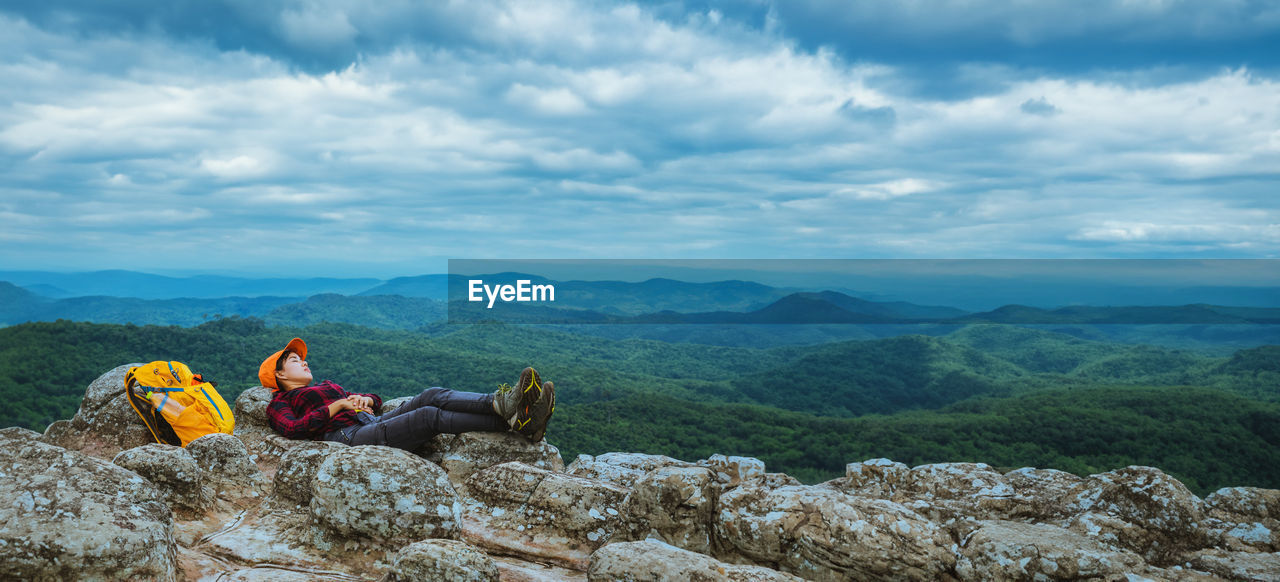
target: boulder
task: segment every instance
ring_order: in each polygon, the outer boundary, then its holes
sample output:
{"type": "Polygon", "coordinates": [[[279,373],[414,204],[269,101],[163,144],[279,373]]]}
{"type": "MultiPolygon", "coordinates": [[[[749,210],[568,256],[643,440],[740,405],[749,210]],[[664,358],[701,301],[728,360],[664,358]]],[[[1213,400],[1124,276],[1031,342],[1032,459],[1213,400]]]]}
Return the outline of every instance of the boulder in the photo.
{"type": "Polygon", "coordinates": [[[1225,521],[1215,518],[1207,518],[1203,523],[1212,545],[1221,549],[1240,552],[1274,552],[1280,549],[1280,521],[1266,517],[1263,521],[1247,521],[1243,522],[1225,521]]]}
{"type": "Polygon", "coordinates": [[[904,464],[881,458],[876,458],[846,465],[844,478],[831,481],[832,485],[846,492],[885,499],[893,499],[898,490],[906,481],[911,469],[904,464]]]}
{"type": "Polygon", "coordinates": [[[236,419],[237,428],[257,426],[264,427],[271,430],[267,422],[266,410],[274,395],[274,391],[268,387],[258,386],[244,390],[237,398],[234,404],[234,415],[236,419]]]}
{"type": "Polygon", "coordinates": [[[940,463],[917,466],[901,477],[900,489],[913,500],[906,504],[917,512],[939,523],[946,523],[959,517],[978,519],[997,519],[1007,515],[1014,506],[1014,491],[1003,475],[984,463],[940,463]]]}
{"type": "Polygon", "coordinates": [[[273,479],[273,500],[291,506],[309,506],[312,495],[312,483],[319,468],[329,455],[347,448],[347,445],[325,441],[304,441],[287,452],[281,458],[273,479]]]}
{"type": "Polygon", "coordinates": [[[312,521],[339,538],[351,537],[368,539],[374,542],[405,543],[431,538],[455,537],[460,529],[461,503],[445,472],[434,464],[403,450],[381,446],[356,446],[334,451],[322,461],[312,482],[312,496],[309,507],[312,521]]]}
{"type": "Polygon", "coordinates": [[[1205,550],[1193,554],[1188,561],[1189,565],[1196,570],[1206,572],[1226,580],[1257,582],[1273,582],[1280,579],[1280,553],[1246,553],[1217,550],[1205,550]]]}
{"type": "Polygon", "coordinates": [[[3,442],[14,443],[22,443],[40,441],[42,440],[42,434],[22,427],[13,426],[0,429],[0,438],[3,442]]]}
{"type": "Polygon", "coordinates": [[[634,453],[606,453],[598,456],[580,455],[564,471],[572,475],[607,481],[624,488],[629,488],[643,475],[657,468],[669,466],[691,467],[697,465],[665,456],[634,453]]]}
{"type": "Polygon", "coordinates": [[[646,540],[634,542],[620,542],[606,545],[592,554],[587,574],[589,582],[684,582],[689,581],[712,582],[801,582],[801,578],[759,566],[725,564],[708,556],[672,546],[656,540],[646,540]]]}
{"type": "Polygon", "coordinates": [[[171,532],[172,514],[160,489],[130,470],[82,453],[40,442],[30,430],[0,429],[0,490],[8,501],[0,505],[0,559],[6,579],[42,581],[83,580],[174,580],[176,575],[175,546],[171,532]]]}
{"type": "Polygon", "coordinates": [[[1167,569],[1149,565],[1146,570],[1141,573],[1131,573],[1121,580],[1125,582],[1223,582],[1223,578],[1201,571],[1182,566],[1174,566],[1167,569]]]}
{"type": "Polygon", "coordinates": [[[454,438],[434,443],[440,455],[440,465],[448,474],[452,482],[459,486],[465,484],[467,478],[477,471],[507,462],[516,461],[550,471],[564,471],[564,463],[557,448],[543,441],[531,443],[516,433],[478,432],[460,433],[454,438]]]}
{"type": "Polygon", "coordinates": [[[258,386],[244,390],[237,398],[233,406],[236,423],[233,434],[243,442],[250,454],[250,458],[256,462],[263,471],[269,475],[273,473],[281,455],[290,447],[289,443],[298,442],[285,439],[276,433],[267,422],[266,409],[273,396],[272,390],[266,387],[258,386]]]}
{"type": "Polygon", "coordinates": [[[758,479],[726,492],[719,499],[715,533],[722,552],[798,575],[808,580],[828,581],[862,579],[936,580],[955,563],[954,544],[946,531],[902,505],[886,500],[849,495],[833,487],[777,483],[780,479],[758,479]]]}
{"type": "Polygon", "coordinates": [[[976,530],[962,541],[956,571],[961,580],[1033,580],[1123,579],[1126,574],[1143,571],[1147,565],[1134,553],[1114,550],[1084,536],[1053,525],[1003,521],[981,521],[976,530]]]}
{"type": "Polygon", "coordinates": [[[697,465],[711,469],[713,475],[720,484],[727,488],[736,486],[742,482],[765,475],[765,463],[757,458],[737,456],[727,456],[720,454],[715,454],[707,459],[698,461],[697,465]]]}
{"type": "Polygon", "coordinates": [[[379,415],[386,414],[394,410],[406,402],[412,400],[414,396],[405,396],[389,400],[385,400],[379,411],[379,415]]]}
{"type": "Polygon", "coordinates": [[[1208,534],[1202,523],[1205,518],[1204,503],[1179,481],[1152,467],[1130,466],[1118,470],[1092,475],[1077,485],[1064,501],[1063,508],[1070,517],[1067,524],[1070,529],[1117,547],[1137,552],[1147,561],[1159,567],[1176,562],[1182,553],[1207,547],[1209,541],[1208,534]]]}
{"type": "Polygon", "coordinates": [[[235,504],[259,498],[265,490],[266,480],[258,468],[250,458],[250,454],[245,444],[234,436],[222,433],[212,433],[200,437],[188,443],[186,449],[194,459],[204,474],[206,484],[212,488],[218,497],[235,504]]]}
{"type": "Polygon", "coordinates": [[[1233,521],[1261,521],[1267,519],[1280,520],[1280,490],[1249,487],[1230,487],[1220,489],[1212,493],[1204,499],[1205,509],[1218,517],[1233,521]]]}
{"type": "Polygon", "coordinates": [[[85,453],[106,460],[114,458],[120,451],[155,442],[153,437],[129,402],[125,394],[124,377],[130,367],[144,365],[138,362],[119,366],[98,377],[87,388],[79,408],[72,419],[56,421],[47,428],[42,440],[47,443],[85,453]]]}
{"type": "Polygon", "coordinates": [[[461,582],[498,582],[499,570],[494,560],[473,546],[457,540],[431,539],[414,543],[402,548],[395,558],[392,570],[387,578],[388,582],[429,582],[440,581],[461,582]]]}
{"type": "Polygon", "coordinates": [[[468,479],[467,489],[477,502],[469,506],[465,535],[468,541],[501,551],[548,561],[577,569],[585,569],[591,552],[607,543],[616,535],[625,531],[622,504],[629,491],[604,481],[549,471],[516,462],[508,462],[476,472],[468,479]]]}
{"type": "Polygon", "coordinates": [[[632,539],[656,537],[674,546],[695,552],[708,553],[712,550],[712,535],[717,493],[714,473],[707,467],[665,466],[650,471],[635,482],[632,491],[624,501],[623,513],[633,524],[632,539]]]}
{"type": "Polygon", "coordinates": [[[138,474],[158,487],[165,496],[166,502],[174,509],[196,512],[206,509],[213,503],[214,491],[205,485],[205,478],[199,466],[188,450],[172,445],[153,443],[123,451],[113,459],[113,463],[138,474]]]}
{"type": "Polygon", "coordinates": [[[1064,513],[1063,504],[1065,499],[1083,482],[1083,478],[1067,472],[1053,469],[1041,469],[1026,467],[1004,473],[1005,480],[1014,490],[1015,507],[1010,511],[1010,517],[1040,521],[1051,519],[1064,513]]]}
{"type": "Polygon", "coordinates": [[[227,568],[242,565],[258,565],[251,574],[254,580],[270,580],[271,568],[280,572],[289,570],[310,573],[315,580],[352,580],[345,572],[366,575],[385,568],[397,547],[368,543],[360,536],[340,538],[331,535],[323,526],[313,525],[309,511],[290,507],[282,508],[263,503],[222,519],[222,526],[197,538],[187,545],[196,549],[185,551],[187,559],[183,569],[185,577],[192,580],[215,580],[225,578],[227,568]],[[192,554],[209,557],[202,560],[192,559],[192,554]],[[322,575],[326,572],[337,577],[322,575]]]}

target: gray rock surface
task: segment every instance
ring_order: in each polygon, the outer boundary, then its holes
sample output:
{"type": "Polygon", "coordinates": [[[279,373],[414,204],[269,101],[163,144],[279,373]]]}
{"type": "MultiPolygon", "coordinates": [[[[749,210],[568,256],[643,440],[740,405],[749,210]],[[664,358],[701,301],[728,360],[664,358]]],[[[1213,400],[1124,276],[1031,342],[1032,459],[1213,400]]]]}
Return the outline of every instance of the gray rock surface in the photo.
{"type": "Polygon", "coordinates": [[[1224,514],[1219,517],[1238,520],[1259,521],[1267,519],[1280,519],[1280,490],[1265,489],[1250,487],[1231,487],[1219,489],[1204,498],[1205,509],[1215,514],[1224,514]]]}
{"type": "Polygon", "coordinates": [[[720,454],[715,454],[706,459],[697,462],[698,466],[709,468],[718,482],[724,486],[731,487],[748,480],[762,476],[766,473],[764,461],[751,457],[735,456],[727,456],[720,454]]]}
{"type": "Polygon", "coordinates": [[[724,550],[761,565],[777,565],[778,569],[812,580],[826,581],[864,579],[935,580],[955,563],[955,548],[949,534],[937,525],[899,504],[885,500],[853,496],[828,486],[776,485],[765,478],[728,491],[720,497],[715,532],[724,550]]]}
{"type": "Polygon", "coordinates": [[[1196,570],[1206,572],[1225,580],[1257,582],[1274,582],[1280,579],[1280,553],[1252,553],[1230,552],[1219,550],[1206,550],[1194,554],[1188,562],[1196,570]]]}
{"type": "Polygon", "coordinates": [[[845,476],[842,480],[837,480],[831,483],[845,492],[885,499],[894,499],[897,492],[904,484],[911,469],[904,464],[883,458],[876,458],[846,465],[845,476]]]}
{"type": "Polygon", "coordinates": [[[516,433],[474,432],[459,434],[455,438],[439,441],[440,466],[447,472],[452,482],[457,486],[465,484],[467,478],[477,471],[507,462],[516,461],[550,471],[564,471],[564,463],[557,448],[543,441],[531,443],[516,433]]]}
{"type": "Polygon", "coordinates": [[[388,400],[384,400],[383,404],[379,411],[379,414],[385,414],[394,410],[406,402],[412,400],[413,396],[406,396],[388,400]]]}
{"type": "Polygon", "coordinates": [[[957,518],[987,519],[1006,516],[1015,507],[1014,490],[1002,474],[984,463],[937,463],[914,467],[901,478],[900,489],[912,500],[903,504],[934,521],[944,523],[957,518]]]}
{"type": "Polygon", "coordinates": [[[1093,475],[1081,482],[1064,501],[1064,510],[1073,517],[1066,523],[1068,528],[1114,546],[1139,553],[1146,560],[1156,566],[1178,563],[1181,553],[1202,549],[1208,545],[1208,534],[1202,523],[1205,519],[1204,504],[1180,482],[1154,467],[1130,466],[1121,469],[1093,475]]]}
{"type": "Polygon", "coordinates": [[[1203,523],[1213,546],[1232,551],[1257,552],[1275,552],[1280,550],[1280,521],[1266,517],[1261,521],[1225,521],[1215,518],[1207,518],[1203,523]]]}
{"type": "Polygon", "coordinates": [[[5,577],[17,580],[43,581],[84,580],[172,580],[176,578],[175,546],[171,531],[173,516],[160,489],[135,473],[100,459],[33,439],[32,431],[5,429],[0,432],[0,488],[8,501],[0,505],[0,559],[5,577]]]}
{"type": "Polygon", "coordinates": [[[269,437],[278,435],[267,423],[266,409],[273,396],[272,389],[260,386],[245,389],[236,399],[233,406],[236,423],[233,434],[244,442],[252,456],[266,457],[260,461],[273,465],[278,460],[278,456],[269,456],[273,451],[266,447],[269,443],[269,437]]]}
{"type": "Polygon", "coordinates": [[[622,542],[606,545],[592,554],[587,576],[590,582],[684,582],[692,581],[709,582],[799,582],[803,579],[796,576],[757,566],[727,564],[703,554],[681,549],[656,540],[645,540],[636,542],[622,542]]]}
{"type": "Polygon", "coordinates": [[[1117,551],[1079,534],[1050,525],[1003,521],[982,521],[976,530],[963,541],[956,569],[961,579],[966,581],[1009,580],[1074,580],[1094,578],[1111,579],[1123,579],[1126,574],[1144,572],[1146,565],[1141,557],[1131,552],[1117,551]]]}
{"type": "Polygon", "coordinates": [[[477,502],[468,505],[467,540],[488,548],[548,560],[577,569],[585,569],[590,553],[623,532],[625,526],[622,504],[629,491],[605,481],[549,471],[512,461],[474,473],[468,480],[467,489],[477,502]]]}
{"type": "Polygon", "coordinates": [[[172,445],[153,443],[123,451],[113,459],[113,463],[138,474],[158,487],[165,497],[171,508],[189,511],[200,511],[206,509],[212,504],[215,493],[211,488],[206,487],[203,472],[188,450],[172,445]]]}
{"type": "Polygon", "coordinates": [[[286,452],[281,458],[273,479],[273,493],[275,500],[290,506],[309,506],[312,496],[312,483],[320,466],[330,454],[349,448],[337,442],[315,441],[303,441],[302,443],[286,452]]]}
{"type": "Polygon", "coordinates": [[[322,461],[312,481],[312,496],[309,507],[312,521],[338,537],[361,537],[375,542],[404,543],[430,538],[456,537],[460,529],[461,503],[445,472],[437,466],[409,452],[384,446],[357,446],[335,451],[322,461]]]}
{"type": "Polygon", "coordinates": [[[250,454],[247,448],[238,437],[222,433],[212,433],[200,437],[188,443],[186,449],[194,459],[204,475],[206,484],[213,489],[218,497],[233,503],[241,503],[248,499],[255,499],[263,495],[267,482],[262,473],[250,458],[250,454]]]}
{"type": "Polygon", "coordinates": [[[1025,467],[1005,473],[1005,480],[1015,490],[1015,506],[1011,512],[1011,517],[1036,520],[1049,520],[1065,512],[1063,505],[1065,501],[1083,481],[1081,477],[1066,472],[1053,469],[1040,469],[1025,467]]]}
{"type": "Polygon", "coordinates": [[[1050,469],[1024,468],[1002,474],[981,463],[946,463],[911,467],[883,458],[848,464],[844,477],[809,487],[782,473],[768,473],[758,459],[717,455],[692,463],[658,455],[623,453],[581,456],[565,469],[556,448],[498,434],[437,435],[416,455],[395,449],[284,439],[265,426],[266,389],[249,389],[236,400],[237,435],[207,435],[186,449],[150,444],[149,435],[129,448],[131,427],[146,431],[120,392],[125,366],[102,375],[87,391],[75,418],[52,424],[43,435],[20,428],[0,429],[0,488],[11,501],[0,505],[0,577],[41,580],[172,579],[265,581],[387,579],[473,579],[534,582],[604,580],[913,580],[1099,580],[1152,581],[1280,580],[1280,491],[1243,487],[1221,489],[1202,501],[1157,468],[1129,467],[1083,478],[1050,469]],[[83,453],[111,456],[115,465],[83,453]]]}
{"type": "Polygon", "coordinates": [[[661,467],[671,466],[690,467],[696,465],[665,456],[634,453],[606,453],[597,456],[580,455],[564,470],[571,475],[606,481],[625,488],[630,488],[634,482],[648,472],[661,467]]]}
{"type": "Polygon", "coordinates": [[[434,539],[417,542],[402,548],[396,556],[388,582],[431,582],[438,581],[461,582],[498,582],[499,570],[494,560],[480,550],[461,541],[453,540],[434,539]]]}
{"type": "Polygon", "coordinates": [[[654,536],[671,545],[696,552],[707,553],[712,551],[712,534],[716,500],[718,496],[714,474],[708,467],[665,466],[650,471],[636,481],[630,494],[624,501],[622,512],[633,525],[632,538],[639,539],[654,536]]]}

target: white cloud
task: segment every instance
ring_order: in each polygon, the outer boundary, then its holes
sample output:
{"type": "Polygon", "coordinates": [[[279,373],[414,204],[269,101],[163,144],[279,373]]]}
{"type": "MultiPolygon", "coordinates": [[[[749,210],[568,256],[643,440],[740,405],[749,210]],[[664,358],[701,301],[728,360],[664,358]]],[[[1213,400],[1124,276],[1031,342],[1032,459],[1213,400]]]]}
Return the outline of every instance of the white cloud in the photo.
{"type": "Polygon", "coordinates": [[[587,108],[584,100],[567,88],[543,89],[528,86],[517,82],[507,91],[507,100],[514,105],[529,108],[548,115],[574,115],[586,112],[587,108]]]}
{"type": "Polygon", "coordinates": [[[1264,2],[1205,2],[1194,0],[1041,0],[1034,2],[1010,2],[1003,0],[935,0],[927,1],[871,0],[849,3],[832,0],[793,0],[770,3],[792,27],[811,26],[821,21],[850,33],[891,30],[904,39],[933,39],[943,41],[958,37],[1000,37],[1028,46],[1070,38],[1097,36],[1133,41],[1204,39],[1220,39],[1255,36],[1274,30],[1279,23],[1275,17],[1275,9],[1264,2]]]}
{"type": "Polygon", "coordinates": [[[1178,224],[1130,223],[1115,221],[1108,221],[1099,226],[1082,228],[1072,238],[1076,240],[1114,242],[1144,241],[1221,243],[1226,244],[1248,244],[1280,242],[1280,224],[1251,225],[1229,224],[1178,224]]]}
{"type": "Polygon", "coordinates": [[[941,185],[931,181],[913,178],[906,178],[897,180],[868,185],[842,188],[833,193],[839,197],[850,197],[865,200],[885,200],[908,195],[924,193],[939,189],[941,185]]]}
{"type": "Polygon", "coordinates": [[[280,25],[284,38],[296,46],[309,49],[323,49],[331,45],[349,43],[354,39],[358,31],[349,21],[346,14],[334,6],[308,6],[300,9],[284,9],[280,15],[280,25]]]}
{"type": "MultiPolygon", "coordinates": [[[[1190,240],[1209,252],[1277,254],[1274,168],[1280,167],[1280,80],[1244,67],[1176,81],[1154,81],[1143,71],[1109,71],[1104,78],[1006,65],[973,68],[972,77],[993,79],[972,96],[914,91],[917,72],[883,63],[852,61],[826,49],[809,50],[777,29],[753,28],[726,14],[659,18],[655,7],[574,2],[497,1],[360,7],[314,1],[276,6],[257,15],[298,47],[311,40],[359,44],[369,35],[396,33],[399,40],[330,71],[314,71],[268,54],[121,30],[84,36],[0,15],[0,44],[16,57],[0,63],[0,74],[15,81],[0,88],[0,155],[7,167],[0,195],[32,230],[64,212],[84,228],[67,238],[68,249],[109,233],[110,218],[143,201],[166,209],[174,199],[204,210],[231,255],[250,257],[259,234],[276,228],[261,214],[264,206],[299,224],[324,224],[336,255],[358,258],[392,246],[408,254],[500,255],[507,249],[482,234],[528,221],[533,207],[546,252],[643,257],[657,250],[774,256],[878,253],[966,255],[1108,253],[1132,244],[1167,253],[1190,240]],[[53,204],[54,196],[100,206],[53,204]],[[433,231],[458,235],[427,241],[433,231]],[[412,27],[432,25],[437,37],[412,27]]],[[[883,21],[924,5],[875,3],[883,21]]],[[[1036,35],[1042,15],[1018,25],[1036,35]]],[[[1004,9],[1013,15],[1036,12],[1020,5],[1004,9]]]]}
{"type": "Polygon", "coordinates": [[[601,153],[582,148],[574,148],[569,150],[559,151],[545,151],[533,153],[532,158],[539,167],[556,172],[574,171],[588,173],[599,171],[630,171],[639,167],[639,160],[626,152],[620,151],[601,153]]]}
{"type": "Polygon", "coordinates": [[[220,179],[228,179],[232,180],[256,177],[266,174],[270,169],[270,165],[261,159],[245,155],[239,155],[226,159],[205,158],[200,161],[201,168],[220,179]]]}

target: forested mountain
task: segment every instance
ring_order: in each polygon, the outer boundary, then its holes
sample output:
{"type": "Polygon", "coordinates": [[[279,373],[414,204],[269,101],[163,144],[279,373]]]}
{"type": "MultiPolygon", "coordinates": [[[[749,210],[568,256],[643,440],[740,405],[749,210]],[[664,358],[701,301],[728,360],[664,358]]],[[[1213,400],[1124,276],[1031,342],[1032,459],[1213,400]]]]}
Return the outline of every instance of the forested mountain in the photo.
{"type": "Polygon", "coordinates": [[[336,322],[357,323],[364,326],[385,329],[401,329],[412,330],[440,322],[446,318],[446,307],[444,302],[428,298],[407,297],[396,295],[348,296],[333,294],[323,294],[310,297],[302,302],[285,304],[274,308],[263,317],[269,324],[302,326],[324,322],[336,322]]]}
{"type": "Polygon", "coordinates": [[[1025,371],[1008,362],[942,339],[923,336],[903,336],[881,340],[845,342],[824,346],[775,368],[743,375],[730,383],[734,388],[755,402],[789,410],[812,412],[828,416],[858,416],[868,414],[885,414],[917,408],[936,408],[974,396],[1006,395],[1011,391],[1003,382],[1026,375],[1025,371]]]}
{"type": "Polygon", "coordinates": [[[1203,494],[1222,484],[1280,487],[1276,469],[1280,346],[1263,346],[1220,357],[1147,346],[1127,346],[1008,326],[978,326],[960,329],[949,336],[911,336],[763,349],[602,338],[531,326],[489,325],[432,325],[417,331],[387,330],[340,323],[317,323],[305,327],[269,326],[260,319],[231,317],[190,328],[60,322],[23,324],[0,329],[0,395],[7,401],[0,423],[42,430],[51,421],[72,416],[88,382],[121,363],[179,359],[216,381],[228,400],[254,384],[260,359],[297,334],[307,339],[315,377],[395,398],[435,385],[485,392],[532,364],[558,385],[559,407],[548,436],[567,456],[621,450],[661,453],[691,460],[715,452],[759,456],[776,469],[817,481],[841,473],[844,463],[882,455],[906,462],[981,461],[1008,467],[1030,465],[1090,473],[1134,463],[1161,466],[1203,494]]]}
{"type": "Polygon", "coordinates": [[[194,326],[219,317],[240,316],[264,316],[279,306],[295,302],[299,298],[279,297],[237,297],[162,299],[142,299],[130,297],[100,296],[80,296],[54,300],[36,295],[22,288],[0,281],[0,324],[13,324],[31,321],[53,321],[59,319],[106,323],[156,324],[194,326]]]}

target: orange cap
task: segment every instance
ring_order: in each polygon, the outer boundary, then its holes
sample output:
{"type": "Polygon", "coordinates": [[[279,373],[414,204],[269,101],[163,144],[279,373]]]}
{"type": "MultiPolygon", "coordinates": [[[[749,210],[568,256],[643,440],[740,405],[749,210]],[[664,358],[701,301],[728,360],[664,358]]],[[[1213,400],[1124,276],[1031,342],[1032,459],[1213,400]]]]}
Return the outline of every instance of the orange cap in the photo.
{"type": "Polygon", "coordinates": [[[277,390],[279,389],[275,375],[276,367],[278,359],[282,356],[285,351],[291,351],[297,353],[301,359],[306,359],[307,351],[307,347],[304,341],[299,338],[293,338],[285,348],[272,354],[263,361],[260,367],[258,376],[262,386],[268,387],[277,390]]]}

